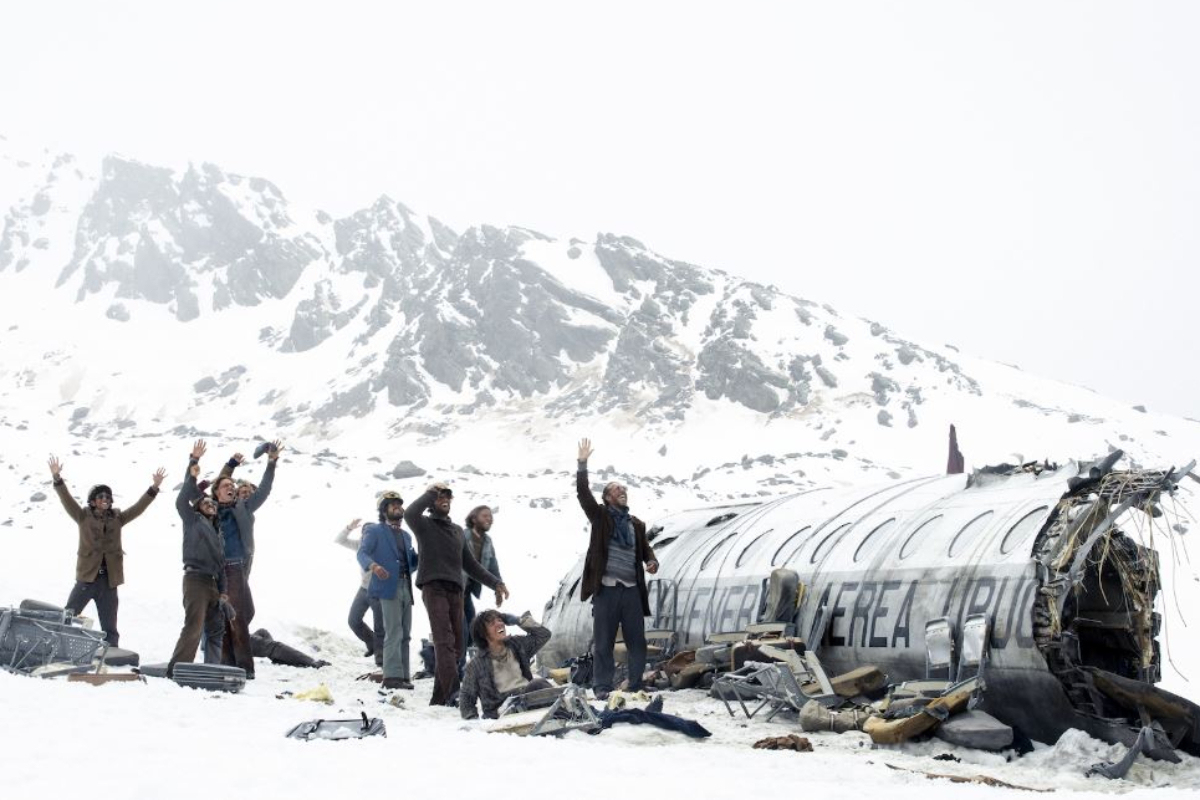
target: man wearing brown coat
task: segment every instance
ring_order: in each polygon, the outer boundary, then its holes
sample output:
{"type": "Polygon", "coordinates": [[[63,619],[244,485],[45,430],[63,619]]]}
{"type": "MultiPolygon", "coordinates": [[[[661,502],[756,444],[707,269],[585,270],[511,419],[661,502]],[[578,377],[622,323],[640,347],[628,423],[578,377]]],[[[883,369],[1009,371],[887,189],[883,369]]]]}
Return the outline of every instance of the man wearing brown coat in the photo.
{"type": "Polygon", "coordinates": [[[92,487],[87,496],[87,507],[81,507],[70,493],[61,475],[62,463],[52,455],[48,463],[53,479],[53,486],[66,512],[77,523],[79,540],[77,553],[76,582],[64,607],[80,614],[90,601],[96,604],[100,625],[110,646],[118,647],[119,635],[117,624],[118,604],[118,588],[124,581],[123,565],[122,528],[145,511],[156,496],[166,473],[161,467],[152,475],[152,484],[134,505],[124,510],[114,508],[112,490],[103,483],[92,487]]]}
{"type": "Polygon", "coordinates": [[[612,690],[615,668],[614,651],[617,628],[621,628],[628,653],[629,691],[641,690],[646,660],[645,617],[650,614],[645,572],[656,573],[659,565],[647,539],[645,523],[628,513],[627,487],[618,482],[609,482],[602,494],[603,506],[594,499],[588,478],[587,460],[594,451],[588,438],[579,442],[577,470],[577,496],[592,529],[581,584],[581,600],[592,598],[593,610],[594,666],[593,688],[597,699],[605,699],[612,690]]]}

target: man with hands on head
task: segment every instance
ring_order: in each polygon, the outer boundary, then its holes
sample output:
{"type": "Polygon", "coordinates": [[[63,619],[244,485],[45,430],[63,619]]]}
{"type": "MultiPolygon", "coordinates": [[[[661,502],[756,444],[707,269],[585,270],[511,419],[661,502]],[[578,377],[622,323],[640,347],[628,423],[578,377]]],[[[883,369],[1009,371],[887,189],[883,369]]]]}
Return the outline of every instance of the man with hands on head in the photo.
{"type": "Polygon", "coordinates": [[[403,499],[396,491],[386,491],[381,494],[378,502],[379,522],[364,526],[357,557],[360,566],[371,574],[367,592],[372,600],[378,600],[383,615],[383,688],[412,690],[409,655],[413,599],[412,576],[419,563],[408,533],[400,526],[404,515],[403,499]]]}
{"type": "Polygon", "coordinates": [[[480,613],[472,622],[471,637],[480,652],[466,667],[458,702],[460,713],[464,719],[478,718],[477,703],[481,704],[484,718],[496,718],[501,704],[509,697],[551,687],[550,682],[542,678],[533,678],[530,663],[535,653],[550,640],[552,632],[536,622],[527,611],[521,618],[490,609],[480,613]],[[510,637],[506,627],[511,625],[519,625],[528,635],[510,637]]]}
{"type": "Polygon", "coordinates": [[[463,534],[462,528],[453,522],[449,516],[453,493],[445,483],[435,483],[405,511],[404,518],[416,539],[421,561],[417,581],[429,619],[435,654],[435,681],[430,705],[445,705],[452,702],[459,681],[457,667],[458,655],[463,645],[462,628],[464,614],[463,597],[465,575],[495,591],[497,607],[509,594],[505,584],[479,564],[463,534]]]}
{"type": "Polygon", "coordinates": [[[152,484],[133,506],[123,510],[113,507],[113,493],[109,486],[102,484],[95,485],[87,492],[86,507],[80,507],[67,488],[61,475],[62,463],[52,455],[48,462],[55,491],[66,512],[78,526],[78,544],[75,582],[65,606],[76,614],[81,613],[90,601],[96,604],[100,626],[110,647],[118,647],[119,637],[117,622],[119,601],[117,588],[124,582],[122,538],[123,526],[140,516],[155,498],[166,474],[161,467],[152,475],[152,484]]]}
{"type": "MultiPolygon", "coordinates": [[[[257,489],[241,498],[232,475],[234,470],[244,462],[244,455],[236,452],[223,467],[211,489],[212,495],[217,503],[217,521],[224,540],[225,570],[228,596],[237,616],[226,621],[221,641],[222,663],[237,665],[245,670],[247,679],[254,679],[253,647],[249,627],[256,612],[249,580],[255,549],[254,529],[256,512],[271,494],[278,457],[284,446],[277,440],[267,447],[268,463],[257,489]]],[[[215,643],[210,641],[207,645],[215,647],[215,643]]]]}
{"type": "Polygon", "coordinates": [[[612,690],[615,668],[614,651],[617,628],[621,628],[628,653],[629,691],[643,690],[642,680],[646,661],[645,618],[650,614],[645,573],[656,574],[659,565],[647,538],[645,522],[629,514],[627,487],[615,481],[605,485],[600,504],[594,499],[588,478],[587,461],[594,451],[589,438],[579,442],[577,461],[577,493],[579,502],[591,526],[590,537],[581,584],[581,600],[592,598],[595,654],[593,687],[596,699],[605,699],[612,690]]]}
{"type": "Polygon", "coordinates": [[[176,502],[183,528],[182,550],[184,571],[183,586],[184,625],[168,665],[167,676],[172,677],[176,662],[194,662],[202,631],[210,638],[219,637],[226,613],[235,613],[229,605],[224,567],[224,543],[217,522],[217,503],[199,488],[197,481],[200,472],[199,461],[207,450],[204,440],[197,440],[191,452],[187,471],[176,502]]]}

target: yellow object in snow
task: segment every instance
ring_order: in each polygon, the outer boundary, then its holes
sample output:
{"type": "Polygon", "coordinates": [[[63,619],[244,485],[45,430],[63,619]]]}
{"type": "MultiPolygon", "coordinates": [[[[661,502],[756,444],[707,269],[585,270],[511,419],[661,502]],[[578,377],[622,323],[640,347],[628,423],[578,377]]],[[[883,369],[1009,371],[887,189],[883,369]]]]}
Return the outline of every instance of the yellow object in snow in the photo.
{"type": "Polygon", "coordinates": [[[334,699],[329,689],[326,684],[322,683],[317,687],[303,692],[295,693],[292,698],[299,700],[307,700],[325,703],[331,705],[334,703],[334,699]]]}

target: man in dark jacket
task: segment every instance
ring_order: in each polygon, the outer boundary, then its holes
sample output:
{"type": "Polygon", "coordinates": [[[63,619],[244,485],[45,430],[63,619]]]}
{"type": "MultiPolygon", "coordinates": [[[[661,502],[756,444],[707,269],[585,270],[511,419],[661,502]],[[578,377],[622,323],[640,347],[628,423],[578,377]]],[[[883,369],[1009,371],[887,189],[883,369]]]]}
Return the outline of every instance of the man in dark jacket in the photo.
{"type": "MultiPolygon", "coordinates": [[[[211,490],[218,507],[218,523],[223,536],[225,551],[225,572],[230,603],[236,613],[224,626],[221,642],[222,662],[244,668],[248,680],[254,679],[255,673],[250,627],[255,614],[254,600],[249,584],[249,577],[255,550],[254,530],[255,514],[271,493],[278,458],[283,446],[278,440],[267,448],[268,462],[259,485],[254,491],[244,498],[240,498],[232,473],[245,460],[241,453],[235,453],[222,469],[211,490]]],[[[216,643],[209,641],[205,647],[215,649],[216,643]]]]}
{"type": "Polygon", "coordinates": [[[477,702],[482,705],[484,718],[496,718],[499,707],[508,697],[550,687],[550,683],[544,679],[533,677],[530,665],[533,655],[550,640],[551,632],[533,620],[527,612],[522,618],[489,609],[478,615],[472,624],[472,638],[480,654],[467,666],[458,701],[460,713],[464,719],[478,718],[477,702]],[[519,625],[528,635],[510,638],[505,627],[509,625],[519,625]]]}
{"type": "Polygon", "coordinates": [[[590,538],[581,584],[581,600],[592,598],[593,610],[594,668],[593,688],[597,699],[604,699],[612,691],[615,668],[614,651],[617,628],[621,628],[628,653],[629,691],[641,690],[646,660],[645,619],[650,613],[645,573],[656,574],[659,565],[646,537],[646,526],[641,520],[629,514],[626,486],[618,482],[610,482],[604,489],[602,496],[603,506],[595,501],[588,479],[587,460],[594,451],[588,438],[579,443],[577,467],[577,496],[591,526],[590,538]]]}
{"type": "Polygon", "coordinates": [[[198,488],[199,461],[206,451],[206,443],[199,439],[193,446],[188,468],[175,504],[183,525],[182,551],[184,568],[183,587],[184,624],[167,669],[168,677],[173,677],[173,666],[180,661],[189,663],[194,661],[202,631],[207,637],[219,636],[228,604],[224,566],[224,544],[217,523],[217,504],[198,488]]]}
{"type": "Polygon", "coordinates": [[[379,523],[364,526],[357,558],[360,565],[372,574],[367,592],[371,598],[378,598],[382,610],[384,627],[383,648],[383,688],[412,689],[409,655],[413,599],[412,576],[419,563],[408,533],[401,526],[404,510],[402,498],[397,492],[389,491],[381,495],[378,503],[379,523]]]}
{"type": "MultiPolygon", "coordinates": [[[[494,513],[488,505],[476,506],[465,518],[464,537],[473,554],[482,566],[498,578],[502,579],[494,544],[489,532],[494,522],[494,513]]],[[[482,584],[464,574],[465,587],[463,596],[464,600],[463,645],[459,655],[458,668],[460,680],[465,669],[466,648],[471,638],[471,626],[475,616],[475,608],[473,600],[481,597],[482,584]]]]}
{"type": "Polygon", "coordinates": [[[117,588],[124,582],[122,535],[123,526],[140,516],[155,498],[166,473],[161,467],[153,475],[152,484],[134,505],[124,510],[113,508],[112,490],[104,484],[93,486],[87,496],[87,507],[82,509],[71,495],[61,475],[62,463],[52,455],[48,462],[56,494],[67,513],[77,523],[79,539],[77,553],[76,582],[64,607],[80,614],[89,602],[95,602],[100,625],[110,646],[118,647],[119,637],[117,622],[119,600],[117,588]]]}
{"type": "Polygon", "coordinates": [[[462,636],[464,573],[495,591],[498,606],[508,595],[508,590],[500,580],[481,566],[469,548],[460,527],[451,521],[449,514],[453,492],[443,483],[435,483],[405,511],[404,518],[416,539],[421,561],[417,582],[428,614],[435,651],[435,681],[430,705],[445,705],[451,702],[459,681],[457,667],[458,655],[463,643],[462,636]]]}

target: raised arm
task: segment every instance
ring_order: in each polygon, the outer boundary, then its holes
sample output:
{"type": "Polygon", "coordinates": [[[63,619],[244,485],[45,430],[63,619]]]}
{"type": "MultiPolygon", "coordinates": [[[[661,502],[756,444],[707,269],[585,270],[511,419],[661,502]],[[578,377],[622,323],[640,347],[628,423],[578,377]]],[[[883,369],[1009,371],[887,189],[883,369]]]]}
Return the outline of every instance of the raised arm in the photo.
{"type": "Polygon", "coordinates": [[[362,542],[363,537],[360,533],[359,541],[350,541],[349,534],[361,525],[361,518],[356,518],[350,523],[338,532],[335,538],[335,543],[352,550],[358,551],[362,542]]]}
{"type": "Polygon", "coordinates": [[[410,530],[415,531],[424,524],[422,518],[426,511],[433,505],[437,498],[437,488],[431,487],[407,507],[404,514],[404,519],[410,530]]]}
{"type": "Polygon", "coordinates": [[[84,512],[67,488],[61,474],[62,463],[55,457],[50,456],[48,463],[53,479],[53,486],[63,507],[73,520],[77,522],[82,519],[84,512]]]}
{"type": "Polygon", "coordinates": [[[245,502],[248,510],[253,513],[267,500],[272,490],[279,449],[279,447],[270,454],[267,465],[257,489],[245,502]]]}
{"type": "Polygon", "coordinates": [[[522,637],[515,637],[513,641],[522,652],[527,660],[532,660],[533,656],[549,641],[552,635],[551,631],[532,618],[527,611],[516,623],[529,635],[522,637]]]}
{"type": "Polygon", "coordinates": [[[206,445],[204,440],[197,440],[192,449],[182,485],[176,500],[176,508],[181,517],[185,522],[190,519],[190,515],[194,510],[191,505],[201,494],[197,484],[197,478],[200,472],[199,461],[206,451],[206,445]]]}
{"type": "Polygon", "coordinates": [[[141,515],[149,506],[159,492],[161,484],[166,475],[165,470],[161,467],[152,475],[152,484],[138,501],[132,506],[121,511],[121,519],[122,525],[127,524],[141,515]]]}
{"type": "Polygon", "coordinates": [[[602,509],[595,499],[591,491],[588,477],[587,460],[594,451],[588,438],[580,440],[577,459],[577,494],[580,505],[589,520],[593,520],[601,515],[602,509]]]}

